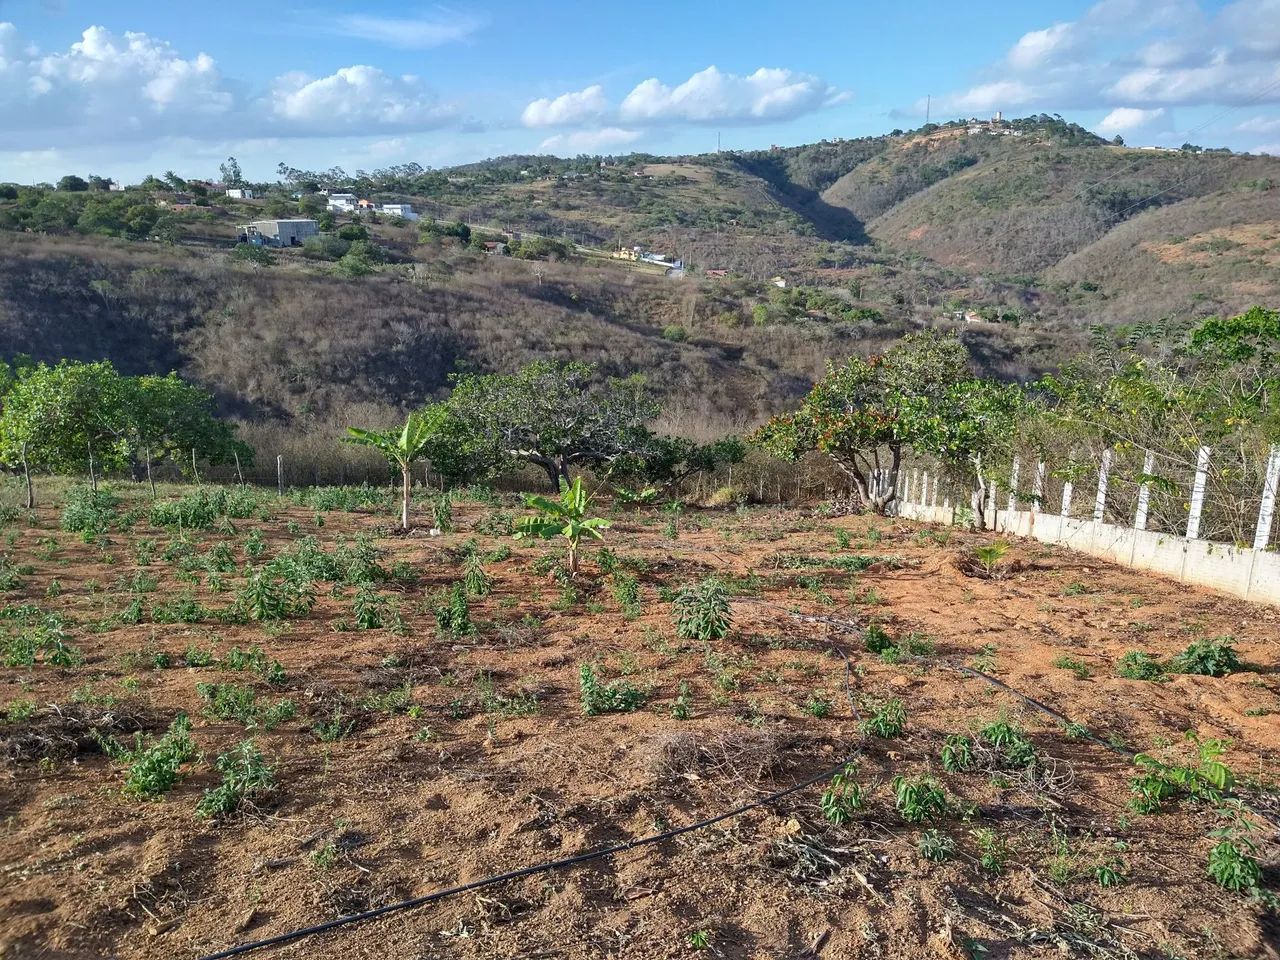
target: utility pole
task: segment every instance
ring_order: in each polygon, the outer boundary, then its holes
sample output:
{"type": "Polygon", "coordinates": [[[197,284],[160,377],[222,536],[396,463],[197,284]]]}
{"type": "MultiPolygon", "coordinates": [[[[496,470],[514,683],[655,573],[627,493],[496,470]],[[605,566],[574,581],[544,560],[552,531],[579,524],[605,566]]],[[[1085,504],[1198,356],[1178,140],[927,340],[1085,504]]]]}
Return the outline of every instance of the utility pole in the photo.
{"type": "Polygon", "coordinates": [[[930,122],[931,102],[931,95],[927,95],[926,110],[926,125],[930,122]]]}

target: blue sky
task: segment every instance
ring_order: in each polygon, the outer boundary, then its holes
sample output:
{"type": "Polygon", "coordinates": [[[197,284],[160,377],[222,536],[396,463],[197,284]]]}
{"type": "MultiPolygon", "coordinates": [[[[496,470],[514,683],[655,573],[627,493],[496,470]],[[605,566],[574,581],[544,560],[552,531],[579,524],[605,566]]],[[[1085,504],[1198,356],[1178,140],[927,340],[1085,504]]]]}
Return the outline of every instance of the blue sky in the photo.
{"type": "Polygon", "coordinates": [[[314,6],[234,0],[208,4],[65,0],[0,0],[0,180],[46,181],[71,171],[132,179],[171,168],[187,176],[212,175],[224,157],[235,154],[251,178],[270,178],[280,160],[298,167],[364,169],[411,161],[435,167],[509,153],[702,152],[716,148],[750,148],[879,133],[923,123],[926,96],[932,98],[932,118],[1052,112],[1133,144],[1201,144],[1280,153],[1280,1],[1105,0],[1101,2],[856,4],[844,2],[615,4],[569,0],[542,6],[496,0],[487,4],[441,5],[394,0],[314,6]]]}

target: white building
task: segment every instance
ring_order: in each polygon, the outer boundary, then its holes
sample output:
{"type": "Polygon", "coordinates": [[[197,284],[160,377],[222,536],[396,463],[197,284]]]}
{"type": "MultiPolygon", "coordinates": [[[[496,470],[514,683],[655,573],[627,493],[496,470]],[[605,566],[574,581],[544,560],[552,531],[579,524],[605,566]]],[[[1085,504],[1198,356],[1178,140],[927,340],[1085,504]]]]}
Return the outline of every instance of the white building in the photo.
{"type": "Polygon", "coordinates": [[[227,188],[225,194],[228,198],[246,200],[251,200],[255,198],[253,190],[246,188],[227,188]]]}
{"type": "Polygon", "coordinates": [[[347,194],[335,193],[328,196],[328,210],[336,212],[354,212],[357,206],[357,197],[353,194],[347,194]]]}
{"type": "Polygon", "coordinates": [[[780,276],[774,276],[769,281],[770,283],[779,288],[786,288],[788,284],[787,280],[780,276]]]}
{"type": "Polygon", "coordinates": [[[394,217],[399,217],[410,221],[418,219],[419,215],[414,211],[411,204],[405,203],[394,203],[380,205],[380,212],[387,216],[394,217]]]}
{"type": "Polygon", "coordinates": [[[111,180],[108,187],[109,191],[114,192],[122,192],[126,189],[123,184],[116,180],[111,180]]]}

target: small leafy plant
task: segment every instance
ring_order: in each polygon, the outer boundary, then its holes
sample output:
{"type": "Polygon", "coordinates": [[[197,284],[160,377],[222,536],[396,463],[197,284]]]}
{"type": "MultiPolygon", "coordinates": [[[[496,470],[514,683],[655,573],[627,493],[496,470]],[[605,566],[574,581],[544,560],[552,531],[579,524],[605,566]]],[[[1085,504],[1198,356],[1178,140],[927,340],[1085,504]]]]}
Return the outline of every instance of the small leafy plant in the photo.
{"type": "Polygon", "coordinates": [[[196,807],[196,816],[204,819],[213,819],[234,813],[244,805],[270,791],[275,784],[273,769],[267,765],[260,751],[251,739],[242,742],[217,758],[214,765],[223,778],[217,787],[207,789],[196,807]]]}
{"type": "Polygon", "coordinates": [[[1219,637],[1194,641],[1183,651],[1172,659],[1171,668],[1178,673],[1216,677],[1226,676],[1240,669],[1241,663],[1234,649],[1232,637],[1219,637]]]}
{"type": "Polygon", "coordinates": [[[713,577],[703,580],[700,584],[684,586],[676,596],[674,602],[674,619],[677,635],[682,638],[706,641],[722,639],[728,634],[731,626],[731,610],[727,590],[721,581],[713,577]]]}
{"type": "Polygon", "coordinates": [[[887,739],[893,738],[902,734],[906,726],[906,713],[904,705],[900,699],[894,698],[877,707],[872,716],[861,722],[862,731],[887,739]]]}
{"type": "Polygon", "coordinates": [[[824,818],[833,825],[841,825],[849,821],[856,812],[864,807],[864,789],[856,780],[857,764],[849,763],[842,770],[834,775],[819,799],[819,808],[824,818]]]}
{"type": "Polygon", "coordinates": [[[935,778],[927,776],[912,778],[897,776],[892,782],[896,808],[907,823],[918,823],[928,820],[939,819],[947,814],[948,805],[945,791],[935,778]]]}
{"type": "Polygon", "coordinates": [[[602,531],[611,525],[607,519],[586,516],[591,500],[582,487],[582,480],[579,475],[570,486],[562,478],[560,498],[556,500],[544,496],[529,495],[525,497],[526,506],[537,511],[535,515],[523,517],[516,521],[513,538],[518,540],[533,537],[545,539],[564,538],[567,546],[567,568],[571,578],[578,574],[580,544],[584,537],[603,540],[602,531]]]}
{"type": "Polygon", "coordinates": [[[1140,651],[1128,651],[1117,661],[1116,672],[1119,677],[1134,680],[1157,681],[1164,679],[1166,672],[1166,668],[1158,658],[1140,651]]]}
{"type": "Polygon", "coordinates": [[[634,712],[646,701],[646,695],[627,681],[617,680],[607,684],[602,683],[593,667],[588,664],[582,664],[579,673],[579,681],[581,700],[584,716],[594,716],[607,713],[634,712]]]}

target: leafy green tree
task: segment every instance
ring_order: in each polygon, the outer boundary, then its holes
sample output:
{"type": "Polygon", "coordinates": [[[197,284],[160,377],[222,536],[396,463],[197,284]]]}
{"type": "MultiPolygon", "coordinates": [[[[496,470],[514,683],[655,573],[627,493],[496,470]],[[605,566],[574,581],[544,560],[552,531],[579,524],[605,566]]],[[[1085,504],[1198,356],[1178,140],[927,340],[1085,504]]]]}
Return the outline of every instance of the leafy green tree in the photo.
{"type": "Polygon", "coordinates": [[[545,471],[553,489],[558,490],[561,480],[568,481],[570,466],[582,464],[608,465],[625,456],[645,456],[653,449],[654,437],[648,426],[661,408],[641,377],[610,379],[603,384],[594,383],[594,366],[585,363],[542,360],[530,363],[514,374],[467,375],[455,378],[449,407],[472,432],[485,439],[491,448],[510,461],[533,463],[545,471]]]}
{"type": "Polygon", "coordinates": [[[143,465],[153,498],[156,494],[152,473],[153,463],[163,459],[183,462],[201,457],[210,464],[236,463],[238,467],[252,462],[253,449],[235,437],[235,427],[215,417],[213,396],[205,390],[182,380],[173,372],[164,377],[152,375],[126,378],[123,383],[123,435],[132,463],[143,465]]]}
{"type": "Polygon", "coordinates": [[[59,179],[56,189],[60,191],[71,192],[83,192],[89,190],[89,185],[86,180],[76,175],[66,175],[59,179]]]}
{"type": "Polygon", "coordinates": [[[126,394],[124,380],[109,362],[83,363],[64,361],[53,367],[40,364],[21,373],[6,397],[0,421],[0,446],[6,462],[22,466],[30,503],[34,499],[29,472],[33,466],[59,471],[79,470],[87,465],[91,486],[96,492],[99,469],[123,466],[127,462],[126,423],[126,394]]]}
{"type": "Polygon", "coordinates": [[[400,431],[376,431],[353,427],[347,427],[348,435],[343,439],[347,442],[373,448],[381,452],[392,465],[400,469],[402,483],[401,529],[407,532],[409,528],[409,511],[412,487],[411,467],[414,462],[422,458],[430,436],[428,423],[419,413],[411,413],[400,431]]]}
{"type": "Polygon", "coordinates": [[[484,436],[472,429],[444,402],[427,405],[418,413],[427,431],[422,451],[422,457],[429,462],[444,488],[448,489],[461,483],[482,481],[494,476],[502,458],[484,436]]]}
{"type": "Polygon", "coordinates": [[[587,512],[592,498],[585,493],[580,475],[570,484],[562,479],[559,499],[527,494],[525,498],[526,506],[537,511],[536,514],[520,518],[515,525],[514,539],[537,537],[545,539],[564,538],[567,546],[567,566],[570,576],[576,576],[579,570],[579,552],[581,540],[585,537],[599,540],[603,539],[602,531],[611,525],[606,519],[588,517],[587,512]]]}
{"type": "Polygon", "coordinates": [[[704,444],[682,437],[654,436],[647,451],[640,454],[621,456],[611,464],[607,474],[610,481],[629,483],[639,482],[660,485],[668,489],[674,488],[690,477],[713,472],[720,467],[738,464],[745,458],[747,448],[745,442],[737,437],[727,437],[704,444]]]}
{"type": "Polygon", "coordinates": [[[812,450],[827,454],[852,481],[863,503],[877,514],[889,513],[896,498],[897,479],[903,450],[918,439],[922,428],[943,411],[942,399],[954,383],[969,379],[967,351],[957,337],[929,331],[908,335],[880,356],[851,358],[839,367],[829,363],[827,375],[815,385],[797,412],[773,418],[748,439],[776,456],[793,462],[812,450]]]}

